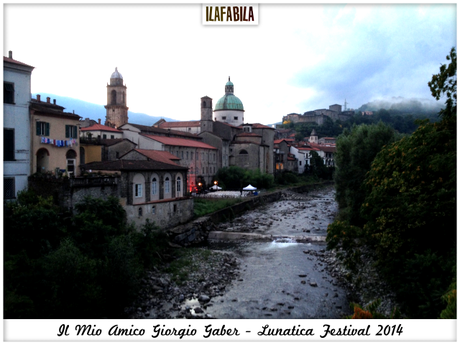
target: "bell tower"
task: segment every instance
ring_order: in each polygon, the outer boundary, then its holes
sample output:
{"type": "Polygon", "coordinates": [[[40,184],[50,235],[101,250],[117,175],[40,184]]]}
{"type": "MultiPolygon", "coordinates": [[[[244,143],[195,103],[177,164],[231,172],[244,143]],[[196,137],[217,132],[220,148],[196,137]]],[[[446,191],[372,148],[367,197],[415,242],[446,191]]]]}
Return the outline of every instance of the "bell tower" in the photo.
{"type": "Polygon", "coordinates": [[[204,131],[213,132],[213,122],[212,115],[213,117],[212,102],[212,98],[208,97],[209,96],[205,96],[201,98],[201,132],[206,132],[204,131]]]}
{"type": "Polygon", "coordinates": [[[127,89],[126,85],[123,85],[123,79],[122,75],[118,71],[116,67],[114,72],[113,72],[110,78],[110,84],[107,84],[107,105],[105,105],[106,111],[106,118],[105,125],[111,127],[117,128],[124,124],[128,122],[127,93],[126,91],[127,89]]]}

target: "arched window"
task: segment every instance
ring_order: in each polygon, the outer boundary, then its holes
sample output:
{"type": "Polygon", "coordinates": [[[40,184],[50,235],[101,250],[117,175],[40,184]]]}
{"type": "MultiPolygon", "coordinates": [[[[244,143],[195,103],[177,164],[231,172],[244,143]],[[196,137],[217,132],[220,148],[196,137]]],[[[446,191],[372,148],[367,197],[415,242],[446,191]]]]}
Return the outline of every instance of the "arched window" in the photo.
{"type": "Polygon", "coordinates": [[[138,210],[138,216],[141,217],[142,215],[142,207],[139,207],[138,210]]]}
{"type": "Polygon", "coordinates": [[[156,195],[158,190],[157,185],[157,179],[154,177],[152,180],[152,195],[156,195]]]}
{"type": "Polygon", "coordinates": [[[181,178],[179,175],[176,179],[176,197],[181,197],[182,195],[181,188],[182,180],[181,182],[181,178]]]}
{"type": "Polygon", "coordinates": [[[75,176],[76,162],[77,153],[73,150],[68,150],[66,154],[67,170],[69,176],[75,176]]]}
{"type": "Polygon", "coordinates": [[[168,176],[167,178],[166,176],[164,185],[165,193],[170,193],[170,180],[168,176]]]}
{"type": "Polygon", "coordinates": [[[247,151],[243,149],[244,150],[242,150],[238,153],[241,155],[246,155],[249,153],[247,151]]]}
{"type": "Polygon", "coordinates": [[[145,196],[143,192],[143,187],[145,183],[145,179],[143,175],[139,173],[138,173],[136,174],[135,174],[132,181],[133,185],[133,204],[137,204],[144,203],[145,201],[145,196]]]}
{"type": "Polygon", "coordinates": [[[111,104],[114,104],[112,105],[116,104],[116,92],[117,91],[113,90],[111,92],[111,104]]]}

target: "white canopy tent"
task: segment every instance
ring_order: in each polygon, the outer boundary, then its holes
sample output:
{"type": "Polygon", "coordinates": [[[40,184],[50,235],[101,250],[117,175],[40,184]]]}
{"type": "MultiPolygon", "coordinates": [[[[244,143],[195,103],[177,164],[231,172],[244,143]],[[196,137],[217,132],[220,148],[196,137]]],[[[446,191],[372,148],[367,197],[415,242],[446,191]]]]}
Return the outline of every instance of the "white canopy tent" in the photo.
{"type": "Polygon", "coordinates": [[[249,185],[243,188],[243,190],[248,191],[253,191],[258,189],[250,184],[249,185]]]}

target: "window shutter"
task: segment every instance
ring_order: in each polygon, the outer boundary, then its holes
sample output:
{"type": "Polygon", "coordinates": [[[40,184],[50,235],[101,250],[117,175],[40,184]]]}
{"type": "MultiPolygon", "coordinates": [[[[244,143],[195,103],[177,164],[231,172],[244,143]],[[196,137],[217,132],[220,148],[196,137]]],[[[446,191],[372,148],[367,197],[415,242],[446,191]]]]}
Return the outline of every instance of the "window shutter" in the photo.
{"type": "Polygon", "coordinates": [[[49,136],[50,134],[50,125],[49,123],[45,123],[45,136],[49,136]]]}
{"type": "Polygon", "coordinates": [[[40,130],[40,122],[36,122],[36,135],[41,135],[40,130]]]}
{"type": "Polygon", "coordinates": [[[69,128],[70,126],[69,125],[65,125],[65,134],[66,138],[69,138],[70,137],[69,132],[69,128]]]}

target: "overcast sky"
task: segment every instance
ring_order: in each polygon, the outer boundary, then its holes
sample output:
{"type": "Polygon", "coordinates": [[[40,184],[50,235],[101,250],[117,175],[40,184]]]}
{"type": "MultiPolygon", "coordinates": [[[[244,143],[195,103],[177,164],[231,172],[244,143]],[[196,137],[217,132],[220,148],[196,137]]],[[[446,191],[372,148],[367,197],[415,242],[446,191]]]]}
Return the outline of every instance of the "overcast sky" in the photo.
{"type": "Polygon", "coordinates": [[[369,101],[394,97],[432,99],[427,83],[439,69],[452,47],[456,47],[456,4],[440,5],[423,4],[345,5],[287,5],[259,4],[259,26],[202,26],[201,5],[30,5],[4,4],[4,57],[11,49],[15,59],[35,67],[32,76],[32,93],[51,93],[102,105],[107,103],[106,86],[116,66],[128,88],[127,98],[130,111],[183,120],[195,120],[200,118],[200,97],[211,96],[214,105],[224,94],[224,88],[229,76],[234,84],[235,94],[244,104],[246,121],[268,124],[281,121],[282,116],[294,112],[301,113],[347,102],[349,108],[358,108],[369,101]]]}

